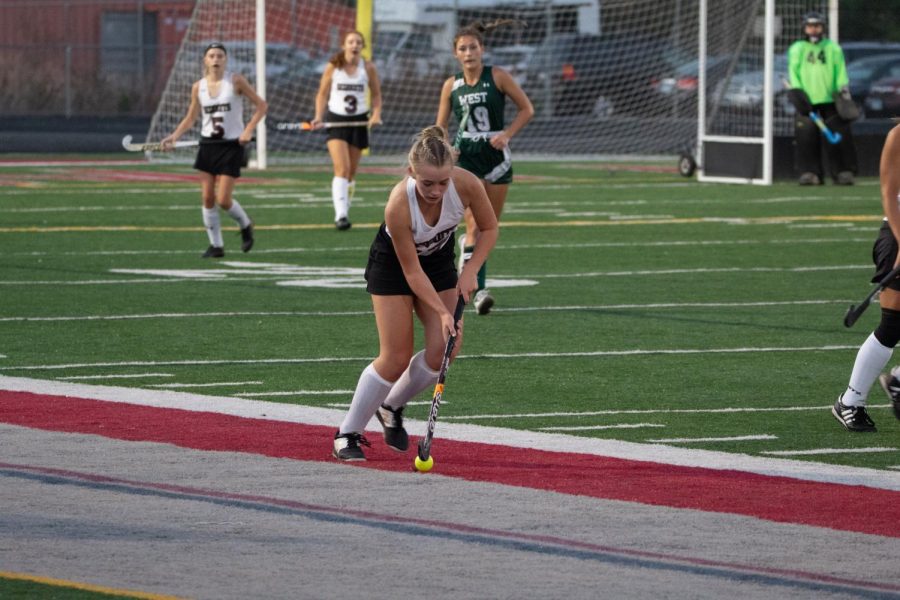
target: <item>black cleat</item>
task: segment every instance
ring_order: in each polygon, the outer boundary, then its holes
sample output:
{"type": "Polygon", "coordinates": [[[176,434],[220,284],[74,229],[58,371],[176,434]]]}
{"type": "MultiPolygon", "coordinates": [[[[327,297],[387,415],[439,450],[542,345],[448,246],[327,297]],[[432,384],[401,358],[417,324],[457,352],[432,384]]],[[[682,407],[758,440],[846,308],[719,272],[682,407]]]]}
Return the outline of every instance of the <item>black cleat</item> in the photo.
{"type": "Polygon", "coordinates": [[[254,244],[254,231],[253,224],[252,222],[246,227],[241,229],[240,232],[242,240],[241,248],[244,253],[249,252],[254,244]]]}
{"type": "Polygon", "coordinates": [[[894,415],[900,421],[900,381],[891,373],[889,374],[883,374],[879,377],[879,381],[891,401],[894,415]]]}
{"type": "Polygon", "coordinates": [[[220,258],[224,257],[225,253],[223,248],[210,245],[201,257],[206,258],[220,258]]]}
{"type": "Polygon", "coordinates": [[[365,456],[360,445],[370,446],[368,440],[361,434],[353,432],[342,434],[338,431],[335,435],[333,449],[333,456],[339,460],[344,461],[362,461],[366,460],[365,456]]]}
{"type": "Polygon", "coordinates": [[[847,430],[858,432],[873,432],[877,431],[874,423],[868,415],[865,406],[846,406],[841,401],[842,396],[840,396],[832,407],[832,414],[847,430]]]}
{"type": "Polygon", "coordinates": [[[342,231],[350,229],[352,225],[347,217],[342,217],[335,222],[335,226],[338,230],[342,231]]]}
{"type": "Polygon", "coordinates": [[[394,450],[400,452],[405,452],[409,447],[409,437],[403,425],[403,416],[402,418],[403,407],[395,409],[382,404],[376,412],[376,417],[383,427],[383,434],[385,443],[394,450]]]}

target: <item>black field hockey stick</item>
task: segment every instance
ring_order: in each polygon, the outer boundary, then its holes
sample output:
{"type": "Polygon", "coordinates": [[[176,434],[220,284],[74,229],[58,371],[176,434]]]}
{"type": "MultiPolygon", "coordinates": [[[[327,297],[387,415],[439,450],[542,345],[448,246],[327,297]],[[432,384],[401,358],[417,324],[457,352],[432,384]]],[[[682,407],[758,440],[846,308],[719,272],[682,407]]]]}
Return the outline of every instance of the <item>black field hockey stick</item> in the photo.
{"type": "Polygon", "coordinates": [[[897,266],[892,270],[881,280],[861,303],[857,306],[851,305],[846,314],[843,321],[845,327],[851,327],[865,311],[876,294],[880,292],[900,274],[900,266],[897,266]]]}
{"type": "MultiPolygon", "coordinates": [[[[433,438],[436,421],[443,394],[445,378],[449,367],[451,354],[455,346],[457,336],[454,334],[449,337],[439,370],[438,379],[434,389],[425,437],[418,443],[418,459],[423,463],[428,463],[430,456],[430,450],[433,438]]],[[[454,313],[454,327],[457,327],[465,306],[464,298],[460,295],[454,313]]]]}

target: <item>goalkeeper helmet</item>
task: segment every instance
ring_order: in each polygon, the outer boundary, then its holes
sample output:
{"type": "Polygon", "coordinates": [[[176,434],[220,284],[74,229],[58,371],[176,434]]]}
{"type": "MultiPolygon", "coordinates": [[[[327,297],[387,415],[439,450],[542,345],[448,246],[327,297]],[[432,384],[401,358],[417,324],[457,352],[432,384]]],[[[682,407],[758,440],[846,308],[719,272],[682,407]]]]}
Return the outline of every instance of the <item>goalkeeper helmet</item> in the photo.
{"type": "Polygon", "coordinates": [[[815,11],[810,11],[805,14],[803,18],[803,33],[811,42],[816,43],[820,40],[822,36],[811,36],[806,33],[806,27],[812,25],[819,25],[823,27],[823,32],[826,25],[826,20],[822,13],[815,11]]]}

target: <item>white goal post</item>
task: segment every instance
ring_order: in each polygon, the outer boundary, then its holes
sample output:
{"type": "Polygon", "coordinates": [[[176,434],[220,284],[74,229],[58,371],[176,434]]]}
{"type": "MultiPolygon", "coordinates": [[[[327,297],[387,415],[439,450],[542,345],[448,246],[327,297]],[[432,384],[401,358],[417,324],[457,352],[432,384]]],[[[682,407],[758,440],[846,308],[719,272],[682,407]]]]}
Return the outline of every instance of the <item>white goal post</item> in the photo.
{"type": "MultiPolygon", "coordinates": [[[[794,109],[785,96],[789,78],[786,57],[787,48],[801,35],[803,14],[812,10],[825,11],[822,2],[811,0],[699,0],[698,62],[699,66],[697,137],[694,159],[698,167],[697,176],[700,181],[770,185],[773,179],[774,139],[776,135],[792,136],[794,109]]],[[[829,37],[836,40],[838,0],[828,0],[829,37]]]]}

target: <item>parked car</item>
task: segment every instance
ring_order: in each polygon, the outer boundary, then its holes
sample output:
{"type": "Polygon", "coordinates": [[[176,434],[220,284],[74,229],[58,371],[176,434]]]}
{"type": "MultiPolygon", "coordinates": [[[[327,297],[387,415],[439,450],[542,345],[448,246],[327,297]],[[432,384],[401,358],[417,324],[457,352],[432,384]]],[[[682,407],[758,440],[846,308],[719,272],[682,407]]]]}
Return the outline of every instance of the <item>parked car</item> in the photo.
{"type": "Polygon", "coordinates": [[[847,41],[840,44],[843,51],[845,62],[848,64],[862,58],[883,54],[900,53],[900,43],[896,42],[854,41],[847,41]]]}
{"type": "MultiPolygon", "coordinates": [[[[692,114],[696,112],[699,80],[700,61],[695,58],[674,66],[650,79],[650,94],[654,101],[654,105],[665,111],[677,109],[678,114],[692,114]]],[[[706,58],[706,82],[708,98],[728,73],[734,74],[746,71],[755,63],[750,55],[737,55],[730,54],[710,56],[706,58]]]]}
{"type": "Polygon", "coordinates": [[[869,116],[867,112],[867,100],[872,84],[879,79],[900,75],[900,53],[882,54],[862,58],[847,64],[847,69],[850,83],[849,85],[852,98],[859,105],[862,115],[869,116]]]}
{"type": "Polygon", "coordinates": [[[900,116],[900,72],[893,72],[890,76],[876,81],[870,87],[869,92],[864,101],[863,109],[867,118],[894,118],[900,116]]]}
{"type": "MultiPolygon", "coordinates": [[[[721,81],[712,100],[718,99],[720,108],[729,109],[760,109],[763,103],[764,83],[764,70],[760,69],[736,74],[727,81],[721,81]]],[[[774,108],[776,116],[781,115],[793,115],[796,111],[787,99],[785,82],[789,80],[786,55],[776,55],[773,62],[772,91],[775,99],[774,108]]]]}
{"type": "Polygon", "coordinates": [[[614,113],[628,112],[632,107],[646,103],[646,85],[652,76],[663,71],[667,65],[665,57],[675,54],[668,41],[657,38],[629,35],[597,35],[566,33],[547,38],[535,51],[530,61],[524,87],[539,113],[543,112],[559,116],[584,115],[608,116],[614,113]]]}

